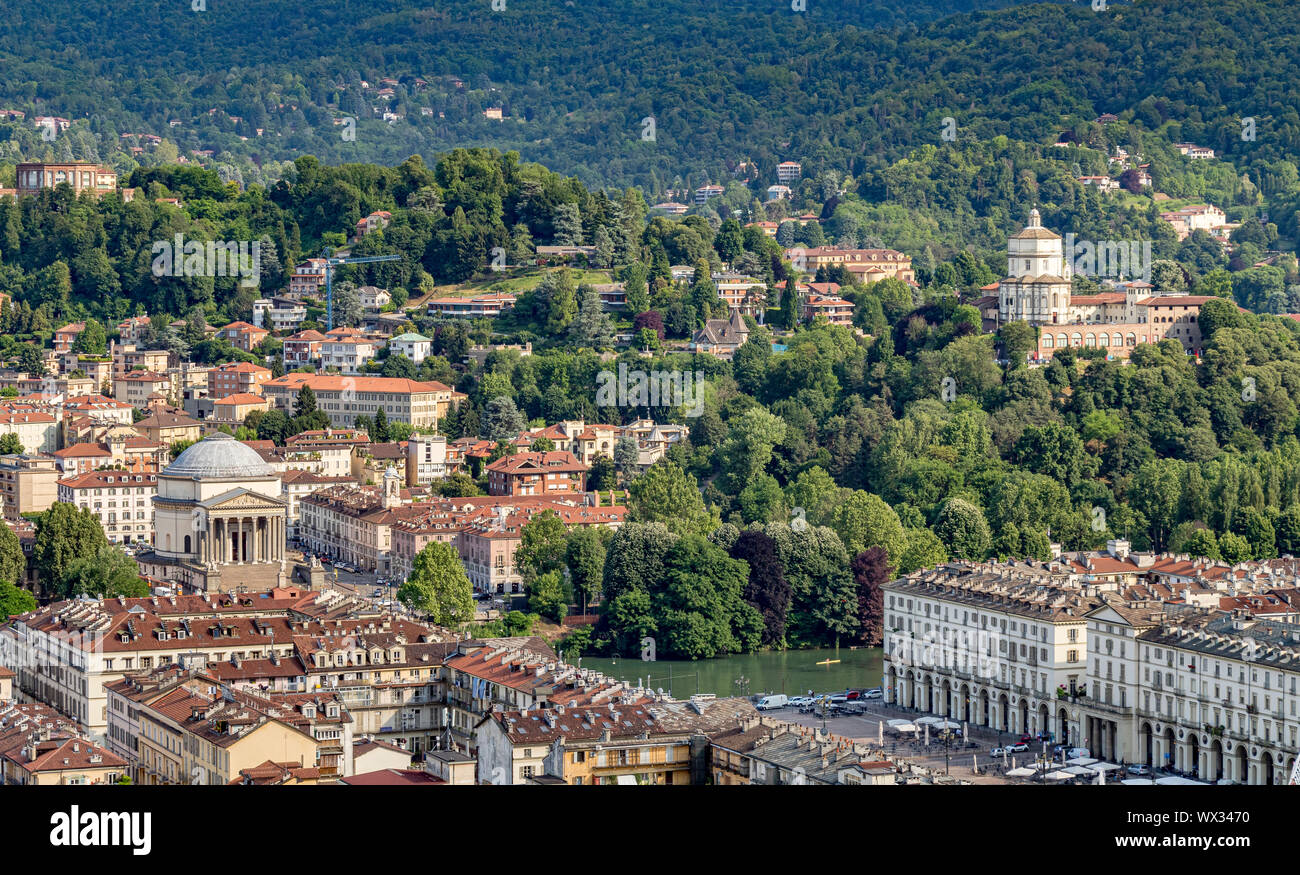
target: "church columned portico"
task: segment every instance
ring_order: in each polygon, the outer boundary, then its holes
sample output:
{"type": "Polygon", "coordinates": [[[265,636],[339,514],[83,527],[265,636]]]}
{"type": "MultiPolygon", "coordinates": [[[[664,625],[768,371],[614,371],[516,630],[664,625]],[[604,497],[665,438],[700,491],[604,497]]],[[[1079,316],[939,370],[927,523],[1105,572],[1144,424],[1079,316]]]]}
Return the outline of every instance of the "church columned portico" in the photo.
{"type": "Polygon", "coordinates": [[[195,592],[221,592],[281,585],[286,582],[286,503],[281,497],[281,478],[254,450],[228,435],[217,433],[190,447],[160,474],[155,506],[155,550],[138,558],[145,574],[176,581],[195,592]]]}

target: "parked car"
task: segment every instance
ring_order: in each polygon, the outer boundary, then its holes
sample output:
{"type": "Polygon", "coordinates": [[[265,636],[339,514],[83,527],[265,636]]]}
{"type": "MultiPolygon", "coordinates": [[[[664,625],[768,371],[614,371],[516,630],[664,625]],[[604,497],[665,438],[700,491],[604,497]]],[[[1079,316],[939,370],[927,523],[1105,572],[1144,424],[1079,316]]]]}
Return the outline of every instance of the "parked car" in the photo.
{"type": "Polygon", "coordinates": [[[1006,752],[1023,752],[1029,749],[1028,743],[1020,742],[1015,744],[1007,745],[1005,749],[1006,752]]]}
{"type": "Polygon", "coordinates": [[[377,588],[372,591],[372,598],[381,598],[383,595],[383,590],[377,588]]]}
{"type": "Polygon", "coordinates": [[[865,699],[879,699],[883,698],[883,690],[878,687],[877,688],[873,688],[863,691],[862,698],[865,699]]]}
{"type": "Polygon", "coordinates": [[[851,690],[846,692],[845,697],[848,701],[854,701],[858,700],[861,696],[861,691],[857,690],[851,690]]]}
{"type": "Polygon", "coordinates": [[[1128,766],[1128,773],[1135,776],[1150,776],[1152,771],[1149,765],[1141,764],[1133,764],[1128,766]]]}
{"type": "Polygon", "coordinates": [[[1007,749],[1000,747],[992,748],[989,753],[990,757],[999,758],[1007,756],[1007,749]]]}
{"type": "Polygon", "coordinates": [[[1066,752],[1067,759],[1084,758],[1091,758],[1090,749],[1078,747],[1068,748],[1066,752]]]}
{"type": "Polygon", "coordinates": [[[758,710],[773,710],[787,706],[789,702],[788,696],[782,694],[764,696],[755,706],[758,710]]]}
{"type": "Polygon", "coordinates": [[[805,704],[813,702],[812,698],[805,696],[792,696],[794,697],[789,697],[788,704],[794,707],[801,707],[805,704]]]}
{"type": "Polygon", "coordinates": [[[848,700],[846,694],[837,694],[830,696],[828,700],[830,704],[838,705],[846,703],[848,700]]]}

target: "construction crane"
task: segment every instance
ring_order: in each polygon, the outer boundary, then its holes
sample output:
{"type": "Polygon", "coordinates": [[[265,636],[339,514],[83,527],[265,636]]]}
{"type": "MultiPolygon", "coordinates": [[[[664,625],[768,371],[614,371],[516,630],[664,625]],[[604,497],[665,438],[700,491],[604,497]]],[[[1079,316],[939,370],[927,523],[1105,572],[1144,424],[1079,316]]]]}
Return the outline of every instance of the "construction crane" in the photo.
{"type": "Polygon", "coordinates": [[[332,271],[336,265],[398,261],[402,256],[395,255],[356,257],[332,257],[333,248],[326,248],[324,252],[325,262],[325,271],[327,290],[327,330],[333,329],[332,271]]]}

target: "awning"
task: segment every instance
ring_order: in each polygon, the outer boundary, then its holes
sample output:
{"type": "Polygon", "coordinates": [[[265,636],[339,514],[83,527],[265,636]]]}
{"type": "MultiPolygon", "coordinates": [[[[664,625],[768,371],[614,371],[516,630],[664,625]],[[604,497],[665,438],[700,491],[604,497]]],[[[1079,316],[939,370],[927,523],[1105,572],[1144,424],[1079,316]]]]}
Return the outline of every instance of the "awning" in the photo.
{"type": "Polygon", "coordinates": [[[1035,770],[1023,767],[1019,767],[1008,771],[1005,774],[1010,777],[1030,777],[1036,774],[1035,770]]]}
{"type": "Polygon", "coordinates": [[[1159,785],[1207,785],[1203,782],[1176,776],[1169,776],[1156,779],[1155,783],[1159,785]]]}
{"type": "Polygon", "coordinates": [[[1099,762],[1096,758],[1079,757],[1071,759],[1065,761],[1067,765],[1086,766],[1099,762]]]}
{"type": "Polygon", "coordinates": [[[885,722],[889,727],[895,727],[905,725],[911,725],[911,721],[906,720],[902,719],[892,719],[885,722]]]}
{"type": "Polygon", "coordinates": [[[1079,765],[1088,765],[1091,770],[1098,771],[1109,771],[1121,769],[1120,765],[1114,763],[1093,761],[1092,763],[1082,763],[1079,765]]]}
{"type": "Polygon", "coordinates": [[[1057,770],[1045,774],[1044,778],[1048,780],[1067,780],[1076,776],[1066,771],[1057,770]]]}
{"type": "Polygon", "coordinates": [[[915,720],[914,722],[919,725],[934,724],[939,724],[943,722],[943,718],[932,716],[926,716],[915,720]]]}
{"type": "Polygon", "coordinates": [[[1155,785],[1155,781],[1145,778],[1132,778],[1130,779],[1123,779],[1120,783],[1127,785],[1155,785]]]}
{"type": "Polygon", "coordinates": [[[618,775],[616,782],[619,785],[637,785],[637,781],[634,775],[618,775]]]}
{"type": "Polygon", "coordinates": [[[1082,766],[1070,766],[1060,771],[1068,773],[1075,776],[1090,776],[1095,774],[1093,770],[1082,766]]]}

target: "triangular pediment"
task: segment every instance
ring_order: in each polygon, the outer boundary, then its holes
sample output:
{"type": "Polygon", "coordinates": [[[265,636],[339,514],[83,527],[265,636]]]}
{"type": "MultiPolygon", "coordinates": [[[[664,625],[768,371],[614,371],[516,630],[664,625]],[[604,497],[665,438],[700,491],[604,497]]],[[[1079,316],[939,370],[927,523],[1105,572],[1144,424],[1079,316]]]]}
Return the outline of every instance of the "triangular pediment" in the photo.
{"type": "Polygon", "coordinates": [[[229,510],[252,509],[281,508],[286,506],[286,502],[282,499],[268,496],[243,488],[239,488],[216,496],[199,503],[200,506],[210,510],[229,510]]]}

